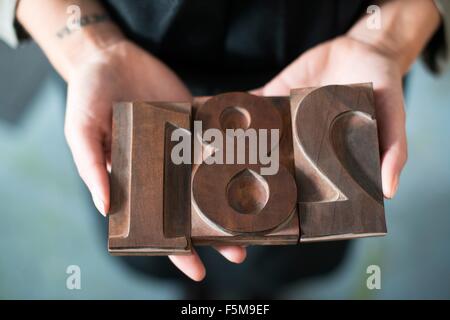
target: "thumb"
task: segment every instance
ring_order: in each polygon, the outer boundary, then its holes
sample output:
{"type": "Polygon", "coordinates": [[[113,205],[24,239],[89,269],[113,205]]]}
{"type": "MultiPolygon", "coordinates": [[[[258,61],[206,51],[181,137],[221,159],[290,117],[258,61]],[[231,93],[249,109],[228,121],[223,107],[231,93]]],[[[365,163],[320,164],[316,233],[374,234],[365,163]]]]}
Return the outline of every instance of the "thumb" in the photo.
{"type": "Polygon", "coordinates": [[[264,87],[259,87],[261,88],[254,89],[249,91],[249,93],[255,95],[259,96],[263,96],[264,92],[264,87]]]}
{"type": "Polygon", "coordinates": [[[290,92],[291,86],[284,80],[283,76],[279,75],[278,75],[265,85],[265,86],[249,91],[249,93],[260,96],[285,96],[290,94],[290,92]]]}
{"type": "Polygon", "coordinates": [[[109,178],[106,166],[106,160],[103,145],[102,134],[96,134],[86,128],[76,127],[66,129],[66,137],[74,159],[77,168],[80,176],[87,186],[91,193],[94,204],[100,213],[105,216],[109,210],[110,203],[109,184],[109,178]]]}
{"type": "Polygon", "coordinates": [[[381,169],[383,192],[385,197],[389,199],[393,198],[396,193],[399,183],[400,175],[407,159],[407,146],[405,122],[405,116],[403,96],[401,85],[397,88],[389,87],[382,89],[375,90],[375,97],[377,117],[378,121],[381,157],[381,169]]]}

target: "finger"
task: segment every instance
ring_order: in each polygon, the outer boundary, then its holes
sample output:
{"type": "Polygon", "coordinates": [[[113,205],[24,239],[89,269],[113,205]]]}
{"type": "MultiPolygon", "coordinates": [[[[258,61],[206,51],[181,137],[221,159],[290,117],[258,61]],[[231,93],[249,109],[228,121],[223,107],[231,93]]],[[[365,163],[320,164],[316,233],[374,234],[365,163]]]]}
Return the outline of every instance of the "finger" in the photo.
{"type": "Polygon", "coordinates": [[[375,92],[375,100],[377,108],[377,121],[379,129],[380,146],[381,154],[381,169],[383,192],[385,197],[390,199],[394,197],[398,188],[401,172],[407,160],[407,145],[405,125],[405,117],[403,95],[401,87],[394,89],[390,88],[377,90],[375,92]]]}
{"type": "Polygon", "coordinates": [[[285,96],[290,94],[290,85],[285,81],[285,77],[283,72],[281,74],[272,79],[272,80],[263,87],[259,88],[249,91],[249,93],[259,96],[285,96]]]}
{"type": "Polygon", "coordinates": [[[322,68],[313,65],[318,63],[315,61],[321,61],[321,59],[317,59],[317,57],[310,57],[310,53],[305,53],[295,60],[264,86],[262,91],[264,96],[285,96],[290,95],[291,89],[306,87],[316,86],[320,84],[320,79],[316,78],[318,73],[310,70],[319,70],[322,68]]]}
{"type": "Polygon", "coordinates": [[[206,270],[200,258],[197,253],[193,250],[192,255],[185,256],[181,255],[173,255],[169,256],[169,258],[175,266],[191,279],[195,281],[200,281],[204,279],[206,275],[206,270]]]}
{"type": "Polygon", "coordinates": [[[241,263],[245,260],[246,256],[246,249],[242,247],[238,246],[215,246],[214,248],[222,255],[228,260],[231,262],[239,264],[241,263]]]}
{"type": "Polygon", "coordinates": [[[406,157],[401,149],[403,147],[393,147],[384,152],[382,159],[382,167],[381,171],[382,175],[382,179],[383,193],[386,198],[391,199],[394,197],[397,191],[401,172],[406,161],[406,157]]]}
{"type": "Polygon", "coordinates": [[[111,152],[107,152],[109,153],[106,153],[105,157],[106,161],[106,165],[107,171],[110,175],[112,168],[112,156],[111,152]]]}
{"type": "Polygon", "coordinates": [[[290,84],[286,81],[285,76],[285,72],[283,72],[277,76],[263,87],[261,95],[268,96],[286,96],[290,94],[290,90],[291,88],[290,84]]]}
{"type": "Polygon", "coordinates": [[[261,88],[254,89],[249,91],[249,93],[254,95],[261,96],[263,95],[264,91],[264,87],[259,87],[261,88]]]}
{"type": "Polygon", "coordinates": [[[309,82],[304,73],[304,64],[300,60],[295,64],[289,66],[280,73],[264,86],[264,87],[256,89],[250,92],[256,95],[267,96],[286,96],[290,95],[291,89],[310,86],[309,82]]]}
{"type": "Polygon", "coordinates": [[[87,186],[91,193],[93,201],[99,212],[105,216],[109,210],[110,201],[109,192],[109,178],[106,166],[106,161],[104,152],[102,135],[86,128],[78,127],[69,127],[66,132],[67,141],[72,152],[73,157],[80,176],[87,186]]]}

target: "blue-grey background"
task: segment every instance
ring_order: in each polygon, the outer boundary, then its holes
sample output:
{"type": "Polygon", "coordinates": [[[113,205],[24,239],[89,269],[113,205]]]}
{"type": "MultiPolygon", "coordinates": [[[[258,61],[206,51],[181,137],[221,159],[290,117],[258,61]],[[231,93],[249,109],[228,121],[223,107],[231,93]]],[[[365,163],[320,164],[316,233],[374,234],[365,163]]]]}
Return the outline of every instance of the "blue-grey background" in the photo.
{"type": "MultiPolygon", "coordinates": [[[[63,136],[65,89],[55,77],[45,59],[32,43],[14,51],[0,44],[0,299],[148,299],[180,298],[183,294],[176,283],[152,279],[131,271],[113,257],[107,256],[106,237],[100,230],[97,215],[77,174],[63,136]],[[72,264],[81,267],[81,290],[67,290],[66,285],[66,268],[72,264]]],[[[332,274],[300,284],[292,283],[292,287],[281,294],[285,298],[370,299],[450,298],[450,73],[437,77],[430,75],[420,62],[415,65],[409,78],[407,96],[408,113],[409,160],[403,174],[398,195],[394,200],[385,202],[389,233],[386,237],[355,240],[344,263],[332,274]],[[367,267],[374,264],[381,268],[381,290],[369,290],[366,285],[367,267]]]]}

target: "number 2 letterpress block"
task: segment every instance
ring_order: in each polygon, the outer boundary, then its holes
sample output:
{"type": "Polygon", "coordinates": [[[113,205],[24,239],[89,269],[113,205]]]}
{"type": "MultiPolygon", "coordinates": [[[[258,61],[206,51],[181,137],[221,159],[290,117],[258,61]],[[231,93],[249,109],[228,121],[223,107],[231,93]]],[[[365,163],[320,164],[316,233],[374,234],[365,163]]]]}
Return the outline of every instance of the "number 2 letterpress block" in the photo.
{"type": "Polygon", "coordinates": [[[370,84],[344,86],[339,85],[316,88],[299,89],[291,91],[291,114],[292,118],[296,180],[298,185],[302,186],[298,194],[298,205],[301,228],[300,242],[310,241],[344,239],[368,236],[385,235],[386,229],[381,181],[378,139],[372,88],[370,84]]]}

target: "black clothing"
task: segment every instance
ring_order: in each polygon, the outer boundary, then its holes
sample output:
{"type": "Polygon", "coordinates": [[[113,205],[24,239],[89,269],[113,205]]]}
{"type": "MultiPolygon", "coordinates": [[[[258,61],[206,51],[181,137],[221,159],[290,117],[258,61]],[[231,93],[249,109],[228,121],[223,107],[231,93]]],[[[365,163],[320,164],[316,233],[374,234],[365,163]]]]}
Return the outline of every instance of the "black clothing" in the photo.
{"type": "MultiPolygon", "coordinates": [[[[186,83],[194,95],[210,95],[226,91],[241,91],[260,87],[306,50],[320,43],[345,33],[366,10],[370,2],[362,0],[323,0],[305,1],[291,0],[273,1],[251,0],[163,0],[157,1],[135,0],[131,1],[117,0],[104,0],[106,8],[128,37],[169,65],[186,83]]],[[[343,260],[349,242],[339,242],[280,247],[249,247],[247,261],[242,265],[237,266],[227,262],[210,248],[198,248],[208,270],[206,280],[200,284],[194,284],[173,267],[165,257],[129,257],[123,259],[128,265],[154,276],[176,279],[189,284],[196,293],[201,292],[203,297],[230,298],[245,297],[275,298],[283,287],[301,279],[321,275],[334,269],[343,260]]]]}
{"type": "Polygon", "coordinates": [[[187,84],[195,95],[208,95],[226,91],[253,89],[264,84],[302,53],[315,45],[345,33],[366,10],[370,3],[364,0],[316,0],[312,1],[298,0],[170,0],[134,0],[130,1],[118,0],[104,0],[105,5],[112,16],[129,38],[162,60],[175,70],[187,84]]]}

